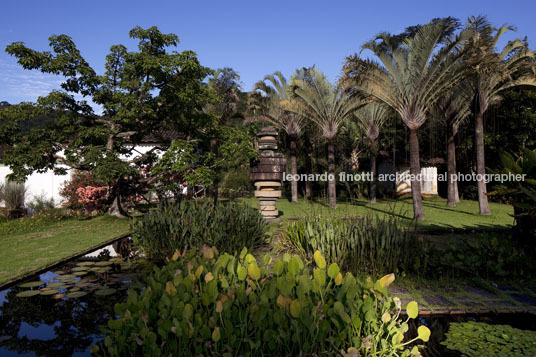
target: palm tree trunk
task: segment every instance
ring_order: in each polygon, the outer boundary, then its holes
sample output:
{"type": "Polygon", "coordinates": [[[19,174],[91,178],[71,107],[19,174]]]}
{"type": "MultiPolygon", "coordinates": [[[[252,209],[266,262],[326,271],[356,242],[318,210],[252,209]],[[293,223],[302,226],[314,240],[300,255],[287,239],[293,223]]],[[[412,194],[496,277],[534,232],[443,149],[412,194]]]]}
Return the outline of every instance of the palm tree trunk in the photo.
{"type": "Polygon", "coordinates": [[[424,220],[425,218],[423,211],[422,203],[421,188],[421,184],[420,180],[415,180],[421,172],[420,166],[419,145],[417,133],[417,129],[410,129],[409,139],[410,157],[410,173],[412,177],[411,183],[412,199],[413,203],[414,219],[417,220],[424,220]]]}
{"type": "MultiPolygon", "coordinates": [[[[305,169],[307,175],[312,174],[312,152],[311,154],[312,147],[310,150],[306,150],[305,157],[305,169]]],[[[305,197],[308,201],[312,199],[312,181],[308,180],[305,183],[305,197]]],[[[309,137],[307,129],[304,133],[304,140],[305,144],[310,142],[309,137]]]]}
{"type": "Polygon", "coordinates": [[[455,147],[455,137],[453,124],[451,119],[447,121],[447,176],[448,189],[447,206],[451,207],[455,207],[456,205],[457,181],[455,180],[456,174],[455,147]]]}
{"type": "Polygon", "coordinates": [[[371,167],[372,179],[370,183],[370,203],[376,203],[376,155],[377,157],[376,149],[376,145],[375,140],[370,140],[371,163],[371,167]]]}
{"type": "Polygon", "coordinates": [[[484,139],[483,112],[479,112],[476,117],[475,124],[476,153],[477,159],[477,175],[479,175],[481,179],[477,180],[478,184],[478,194],[479,210],[480,214],[485,215],[489,215],[490,213],[487,196],[487,190],[486,183],[484,179],[485,175],[485,154],[484,139]]]}
{"type": "MultiPolygon", "coordinates": [[[[290,140],[290,149],[291,173],[294,178],[297,173],[296,152],[296,143],[295,138],[291,137],[290,140]]],[[[296,180],[292,180],[291,183],[291,202],[297,202],[298,200],[298,181],[296,180]]]]}
{"type": "Polygon", "coordinates": [[[333,179],[328,179],[328,199],[330,208],[336,208],[336,193],[335,170],[335,162],[334,147],[333,140],[329,138],[328,143],[328,175],[333,179]]]}
{"type": "MultiPolygon", "coordinates": [[[[219,192],[218,182],[216,180],[213,184],[211,189],[213,198],[214,204],[217,204],[218,200],[219,192]]],[[[215,155],[217,154],[217,143],[216,138],[211,138],[210,141],[210,148],[211,152],[215,155]]]]}

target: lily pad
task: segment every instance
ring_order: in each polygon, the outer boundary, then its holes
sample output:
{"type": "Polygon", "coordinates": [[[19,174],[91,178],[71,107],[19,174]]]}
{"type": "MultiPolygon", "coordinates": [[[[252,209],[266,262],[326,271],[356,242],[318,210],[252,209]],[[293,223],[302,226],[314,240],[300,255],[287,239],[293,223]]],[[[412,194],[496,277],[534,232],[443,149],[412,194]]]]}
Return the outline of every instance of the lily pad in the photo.
{"type": "Polygon", "coordinates": [[[112,265],[115,262],[109,261],[103,261],[95,263],[95,265],[100,267],[112,265]]]}
{"type": "Polygon", "coordinates": [[[88,274],[88,272],[86,271],[78,271],[76,272],[75,272],[71,275],[78,276],[82,276],[88,274]]]}
{"type": "Polygon", "coordinates": [[[45,296],[58,294],[59,292],[59,290],[55,289],[50,289],[52,290],[48,290],[46,291],[40,292],[41,295],[45,295],[45,296]]]}
{"type": "Polygon", "coordinates": [[[67,275],[62,275],[55,278],[58,280],[63,281],[67,281],[71,280],[76,276],[72,274],[65,274],[67,275]]]}
{"type": "Polygon", "coordinates": [[[69,285],[63,282],[59,282],[57,283],[52,283],[47,286],[48,287],[55,289],[60,289],[65,288],[69,287],[67,286],[69,285]]]}
{"type": "Polygon", "coordinates": [[[28,290],[21,292],[15,295],[18,297],[29,297],[41,294],[42,293],[38,290],[28,290]]]}
{"type": "Polygon", "coordinates": [[[79,266],[81,267],[76,267],[72,268],[73,273],[74,272],[81,271],[87,271],[88,268],[83,266],[79,266]]]}
{"type": "Polygon", "coordinates": [[[57,294],[53,296],[51,297],[55,299],[60,299],[66,296],[64,295],[66,294],[61,293],[63,294],[57,294]]]}
{"type": "Polygon", "coordinates": [[[77,263],[77,266],[83,267],[84,266],[89,266],[94,265],[94,262],[88,261],[83,261],[85,262],[81,262],[77,263]]]}
{"type": "Polygon", "coordinates": [[[52,290],[52,288],[48,287],[44,287],[46,288],[42,288],[39,290],[43,292],[44,291],[52,290]]]}
{"type": "Polygon", "coordinates": [[[34,282],[29,282],[21,284],[18,286],[24,288],[28,288],[40,286],[44,284],[44,282],[40,281],[32,281],[34,282]]]}
{"type": "Polygon", "coordinates": [[[81,290],[81,288],[79,287],[74,287],[70,289],[69,290],[70,294],[72,292],[77,292],[81,290]]]}
{"type": "Polygon", "coordinates": [[[87,295],[87,292],[81,291],[74,291],[76,292],[71,292],[65,295],[68,298],[78,298],[87,295]]]}
{"type": "Polygon", "coordinates": [[[114,294],[117,290],[113,288],[106,288],[102,289],[95,291],[95,295],[100,296],[105,296],[109,295],[114,294]]]}

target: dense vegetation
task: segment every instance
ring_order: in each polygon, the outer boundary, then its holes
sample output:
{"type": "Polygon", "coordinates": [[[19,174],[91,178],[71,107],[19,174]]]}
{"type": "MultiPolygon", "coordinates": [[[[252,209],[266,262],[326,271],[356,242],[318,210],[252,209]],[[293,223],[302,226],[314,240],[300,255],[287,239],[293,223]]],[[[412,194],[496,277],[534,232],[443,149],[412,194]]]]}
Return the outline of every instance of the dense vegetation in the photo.
{"type": "Polygon", "coordinates": [[[155,261],[162,261],[176,250],[182,251],[188,248],[197,247],[203,244],[211,245],[222,251],[233,254],[239,252],[245,247],[249,249],[254,249],[267,242],[267,224],[257,209],[233,202],[228,202],[215,204],[211,201],[199,202],[186,200],[176,203],[168,203],[151,210],[142,217],[134,221],[132,229],[135,242],[139,245],[146,257],[155,261]]]}
{"type": "Polygon", "coordinates": [[[313,272],[298,256],[287,255],[274,261],[267,255],[262,266],[245,248],[238,257],[225,254],[218,254],[218,250],[204,246],[199,252],[194,250],[180,254],[177,250],[169,263],[146,278],[147,287],[142,292],[130,291],[127,302],[115,305],[119,318],[109,320],[107,334],[103,343],[92,351],[112,356],[133,355],[204,355],[221,356],[244,355],[309,355],[314,354],[334,356],[342,354],[368,356],[396,354],[405,356],[418,355],[418,347],[409,350],[408,344],[420,340],[427,342],[431,332],[424,326],[419,326],[418,337],[410,341],[404,341],[404,334],[408,329],[408,320],[417,317],[418,309],[415,301],[407,305],[408,318],[402,319],[400,315],[402,308],[400,300],[387,295],[387,287],[394,279],[394,275],[389,275],[375,282],[358,280],[350,273],[343,274],[337,264],[328,265],[320,252],[315,253],[315,267],[313,272]]]}

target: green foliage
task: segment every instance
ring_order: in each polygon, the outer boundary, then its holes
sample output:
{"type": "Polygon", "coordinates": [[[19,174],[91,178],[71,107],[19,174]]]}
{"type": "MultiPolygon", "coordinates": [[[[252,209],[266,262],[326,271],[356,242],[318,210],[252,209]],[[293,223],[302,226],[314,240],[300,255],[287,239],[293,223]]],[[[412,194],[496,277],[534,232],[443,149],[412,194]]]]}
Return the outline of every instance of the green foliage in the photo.
{"type": "Polygon", "coordinates": [[[257,153],[253,146],[249,136],[245,131],[227,127],[220,127],[215,130],[213,139],[218,143],[217,152],[212,152],[208,147],[208,138],[197,140],[186,140],[176,139],[171,145],[169,150],[164,153],[162,157],[156,164],[152,170],[152,174],[159,176],[159,182],[156,190],[161,193],[169,191],[176,195],[182,191],[183,184],[194,185],[212,186],[215,182],[219,182],[224,172],[244,165],[257,156],[257,153]]]}
{"type": "Polygon", "coordinates": [[[485,323],[473,322],[465,322],[463,323],[451,323],[449,330],[446,334],[446,340],[440,343],[453,350],[459,351],[463,356],[472,357],[499,356],[532,356],[536,355],[536,331],[519,330],[508,325],[490,325],[485,323]]]}
{"type": "Polygon", "coordinates": [[[282,234],[283,244],[298,252],[307,259],[311,259],[314,252],[318,250],[325,255],[329,263],[336,263],[353,272],[366,272],[375,275],[384,274],[401,270],[418,272],[426,267],[427,262],[423,244],[410,231],[401,229],[399,220],[392,216],[375,216],[367,215],[363,219],[353,220],[336,218],[310,217],[304,220],[289,224],[287,231],[282,234]]]}
{"type": "Polygon", "coordinates": [[[531,278],[536,270],[536,265],[528,250],[518,246],[512,241],[512,237],[487,234],[489,235],[476,236],[472,235],[469,239],[461,239],[444,250],[429,250],[429,265],[426,274],[430,277],[461,277],[474,276],[487,279],[496,278],[509,279],[513,277],[522,277],[531,278]]]}
{"type": "Polygon", "coordinates": [[[0,201],[3,201],[5,206],[8,211],[21,209],[24,205],[25,201],[25,196],[27,191],[27,187],[24,184],[11,181],[7,181],[6,183],[0,185],[0,201]]]}
{"type": "Polygon", "coordinates": [[[35,216],[23,217],[23,218],[8,220],[4,222],[0,221],[0,236],[7,236],[11,234],[26,232],[34,232],[41,231],[53,225],[63,222],[67,217],[60,215],[54,210],[47,210],[42,214],[35,216]]]}
{"type": "Polygon", "coordinates": [[[232,198],[238,197],[251,194],[251,192],[253,189],[253,184],[249,177],[249,167],[241,167],[228,171],[225,175],[222,184],[221,190],[222,196],[232,198]]]}
{"type": "Polygon", "coordinates": [[[177,203],[164,204],[150,211],[142,217],[133,222],[133,238],[149,259],[159,261],[171,256],[176,249],[183,250],[187,248],[208,244],[226,252],[233,253],[238,252],[245,247],[251,249],[265,243],[267,239],[267,224],[257,209],[232,202],[221,202],[215,205],[212,201],[204,201],[184,200],[177,203]]]}
{"type": "Polygon", "coordinates": [[[55,208],[55,204],[54,199],[53,197],[48,198],[46,194],[44,194],[35,196],[31,202],[27,203],[27,207],[31,209],[32,210],[34,214],[39,214],[42,212],[53,209],[55,208]]]}
{"type": "Polygon", "coordinates": [[[517,228],[521,231],[522,234],[531,236],[536,239],[536,150],[530,150],[522,147],[522,154],[516,161],[512,155],[504,151],[500,151],[500,157],[502,164],[502,170],[493,172],[497,174],[523,175],[523,180],[519,181],[513,180],[506,181],[503,186],[488,195],[497,195],[510,198],[513,202],[517,228]]]}
{"type": "Polygon", "coordinates": [[[364,282],[359,281],[350,273],[334,273],[339,267],[316,267],[313,272],[296,256],[287,255],[274,261],[269,255],[265,256],[263,266],[244,248],[239,258],[226,254],[218,254],[217,250],[203,246],[200,251],[189,251],[182,255],[176,254],[164,268],[157,268],[145,279],[146,288],[140,292],[130,290],[127,302],[115,305],[115,311],[118,317],[109,321],[104,342],[93,348],[93,352],[114,356],[130,355],[183,356],[284,355],[288,356],[358,354],[362,356],[386,356],[395,353],[401,356],[418,356],[418,347],[408,350],[405,346],[420,339],[427,341],[429,330],[421,325],[418,338],[404,342],[404,334],[408,329],[408,318],[404,321],[400,320],[401,300],[387,296],[387,286],[395,276],[387,276],[374,283],[370,278],[364,282]]]}

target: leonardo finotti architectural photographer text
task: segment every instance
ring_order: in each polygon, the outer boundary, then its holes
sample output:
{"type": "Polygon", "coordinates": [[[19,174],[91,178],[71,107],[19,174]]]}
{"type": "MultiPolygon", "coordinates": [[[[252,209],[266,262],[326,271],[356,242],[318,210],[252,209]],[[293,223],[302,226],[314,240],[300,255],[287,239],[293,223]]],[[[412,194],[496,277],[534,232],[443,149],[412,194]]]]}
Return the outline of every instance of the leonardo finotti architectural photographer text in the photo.
{"type": "MultiPolygon", "coordinates": [[[[366,181],[372,181],[373,177],[372,172],[363,172],[354,174],[350,173],[342,172],[337,175],[329,174],[325,172],[321,174],[299,174],[293,175],[285,172],[283,175],[283,181],[330,181],[335,180],[336,175],[339,181],[343,182],[366,181]]],[[[524,181],[526,174],[488,174],[482,175],[474,173],[469,174],[457,173],[451,177],[455,181],[467,182],[484,180],[486,183],[493,182],[499,182],[501,183],[513,181],[524,181]]],[[[425,178],[429,180],[433,179],[432,177],[428,178],[427,175],[421,174],[414,175],[407,172],[392,174],[377,174],[377,181],[384,182],[421,181],[425,178]]],[[[447,181],[448,173],[439,173],[437,176],[437,181],[447,181]]]]}

